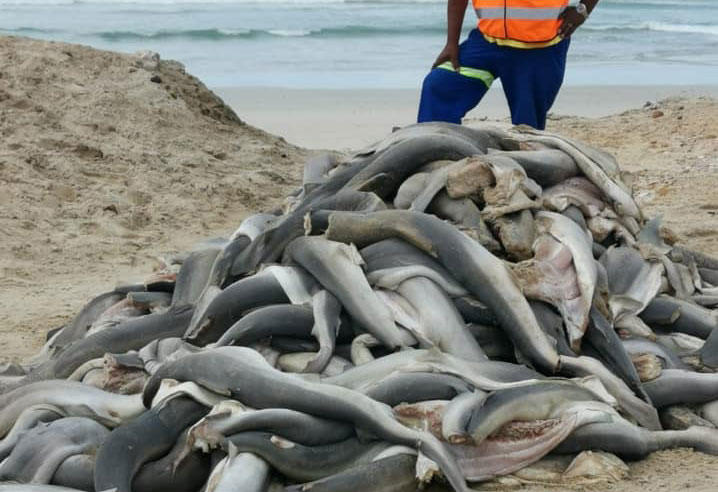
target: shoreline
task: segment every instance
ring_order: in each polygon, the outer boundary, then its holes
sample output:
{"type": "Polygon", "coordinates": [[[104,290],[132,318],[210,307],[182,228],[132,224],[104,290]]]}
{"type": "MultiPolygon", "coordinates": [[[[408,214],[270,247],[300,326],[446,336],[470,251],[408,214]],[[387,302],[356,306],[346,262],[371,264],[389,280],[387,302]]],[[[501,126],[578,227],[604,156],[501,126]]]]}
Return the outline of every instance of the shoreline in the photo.
{"type": "MultiPolygon", "coordinates": [[[[279,87],[249,87],[212,87],[214,91],[248,123],[276,135],[281,135],[290,143],[312,149],[329,149],[338,150],[359,149],[379,139],[394,127],[415,123],[420,89],[298,89],[279,87]]],[[[688,97],[705,96],[718,98],[718,84],[712,85],[627,85],[563,86],[552,111],[552,115],[598,118],[613,115],[627,110],[640,108],[648,101],[652,102],[671,97],[688,97]]],[[[481,104],[467,115],[468,119],[508,120],[509,112],[501,88],[495,85],[487,94],[481,104]]]]}

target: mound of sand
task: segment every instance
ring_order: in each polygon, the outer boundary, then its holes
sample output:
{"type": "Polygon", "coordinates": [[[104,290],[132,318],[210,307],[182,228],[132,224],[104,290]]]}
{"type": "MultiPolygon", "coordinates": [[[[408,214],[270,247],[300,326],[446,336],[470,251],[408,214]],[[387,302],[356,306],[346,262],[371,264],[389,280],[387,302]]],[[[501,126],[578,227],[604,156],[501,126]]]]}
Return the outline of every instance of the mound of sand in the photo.
{"type": "Polygon", "coordinates": [[[32,353],[42,341],[41,333],[61,323],[92,294],[119,281],[152,270],[151,257],[162,250],[188,248],[195,240],[232,227],[248,212],[276,206],[298,178],[305,152],[282,140],[243,123],[234,112],[177,62],[161,62],[80,46],[0,36],[0,134],[2,138],[0,157],[0,291],[0,352],[4,357],[32,353]],[[20,337],[4,336],[9,332],[20,332],[20,337]]]}

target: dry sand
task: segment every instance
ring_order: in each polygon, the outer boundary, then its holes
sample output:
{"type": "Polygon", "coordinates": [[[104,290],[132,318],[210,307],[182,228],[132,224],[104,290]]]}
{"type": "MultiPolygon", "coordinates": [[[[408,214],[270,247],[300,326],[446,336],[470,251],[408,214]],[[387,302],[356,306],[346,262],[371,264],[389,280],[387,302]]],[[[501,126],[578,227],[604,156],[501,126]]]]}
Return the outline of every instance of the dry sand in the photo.
{"type": "Polygon", "coordinates": [[[178,63],[163,62],[155,71],[137,67],[137,58],[73,45],[0,36],[0,136],[0,292],[0,352],[6,359],[29,355],[41,347],[44,332],[65,322],[90,296],[113,287],[117,282],[140,279],[154,268],[154,256],[167,250],[185,250],[198,240],[229,232],[247,212],[280,204],[298,178],[306,152],[245,124],[196,78],[187,75],[178,63]]]}
{"type": "MultiPolygon", "coordinates": [[[[0,75],[0,360],[17,360],[38,351],[46,331],[67,322],[91,296],[126,281],[141,279],[156,267],[155,256],[166,251],[183,251],[205,238],[229,233],[249,211],[274,208],[300,180],[301,163],[309,152],[240,122],[234,113],[178,64],[163,62],[156,70],[140,68],[136,57],[65,44],[0,37],[0,57],[4,62],[0,75]]],[[[661,214],[687,245],[718,255],[718,197],[718,101],[703,97],[666,100],[656,106],[594,119],[571,117],[551,119],[549,129],[570,135],[616,153],[624,169],[635,174],[635,193],[649,214],[661,214]]],[[[676,490],[713,491],[718,489],[718,458],[682,450],[655,453],[649,459],[631,465],[630,477],[621,483],[573,487],[568,490],[644,492],[648,490],[676,490]]],[[[566,490],[552,485],[524,487],[528,492],[566,490]]],[[[302,127],[302,114],[286,114],[298,127],[302,127]]],[[[306,134],[317,129],[303,124],[306,134]]]]}

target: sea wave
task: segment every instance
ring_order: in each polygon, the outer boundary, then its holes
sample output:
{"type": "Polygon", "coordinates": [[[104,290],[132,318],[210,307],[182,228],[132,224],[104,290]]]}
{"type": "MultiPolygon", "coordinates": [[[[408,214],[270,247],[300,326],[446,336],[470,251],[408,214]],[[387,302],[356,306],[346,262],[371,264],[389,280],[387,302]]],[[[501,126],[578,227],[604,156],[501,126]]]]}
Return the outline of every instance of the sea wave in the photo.
{"type": "Polygon", "coordinates": [[[666,32],[690,34],[705,34],[718,36],[718,24],[678,24],[653,21],[649,21],[635,24],[615,25],[611,24],[597,25],[588,24],[580,29],[586,31],[608,31],[615,33],[637,31],[645,31],[666,32]]]}
{"type": "Polygon", "coordinates": [[[714,24],[676,24],[660,22],[647,22],[641,25],[644,29],[656,31],[686,33],[707,34],[718,36],[718,25],[714,24]]]}
{"type": "Polygon", "coordinates": [[[357,25],[333,28],[311,29],[269,29],[265,30],[253,29],[228,29],[218,28],[206,29],[143,31],[113,31],[89,33],[88,35],[110,41],[154,40],[185,39],[215,41],[237,39],[250,39],[297,37],[328,38],[337,37],[341,38],[409,35],[418,33],[427,34],[442,34],[446,31],[443,25],[439,24],[435,26],[406,26],[391,28],[357,25]]]}
{"type": "MultiPolygon", "coordinates": [[[[268,29],[220,28],[141,31],[104,31],[83,33],[84,36],[97,38],[113,42],[144,40],[160,40],[185,39],[201,41],[218,41],[240,39],[302,38],[357,38],[383,36],[385,37],[415,35],[445,35],[445,27],[441,22],[436,24],[383,26],[353,25],[313,29],[268,29]]],[[[582,31],[592,32],[609,32],[613,34],[628,34],[638,31],[648,31],[690,34],[700,34],[718,36],[718,24],[676,24],[650,21],[636,24],[589,24],[582,27],[582,31]]],[[[20,28],[12,30],[19,33],[42,33],[42,29],[20,28]]]]}
{"type": "MultiPolygon", "coordinates": [[[[83,37],[99,39],[110,42],[191,40],[198,41],[267,40],[282,38],[354,39],[358,38],[411,36],[415,35],[432,36],[441,36],[445,34],[445,26],[441,23],[421,25],[373,26],[365,25],[351,25],[313,29],[263,29],[225,28],[163,30],[152,31],[134,30],[103,31],[79,33],[72,33],[83,37]]],[[[637,24],[590,24],[582,27],[582,32],[609,33],[615,35],[630,35],[634,33],[648,31],[685,34],[700,34],[718,37],[718,25],[710,24],[675,24],[651,21],[637,24]]],[[[0,32],[31,35],[62,34],[62,31],[54,29],[41,29],[30,27],[9,28],[0,28],[0,32]]]]}

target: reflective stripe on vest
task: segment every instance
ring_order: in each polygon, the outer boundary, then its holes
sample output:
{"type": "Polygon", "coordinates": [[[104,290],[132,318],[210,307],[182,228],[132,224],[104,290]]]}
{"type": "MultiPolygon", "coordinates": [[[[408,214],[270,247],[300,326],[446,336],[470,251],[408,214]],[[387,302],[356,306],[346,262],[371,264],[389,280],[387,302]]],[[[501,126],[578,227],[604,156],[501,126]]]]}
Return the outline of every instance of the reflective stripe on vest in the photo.
{"type": "Polygon", "coordinates": [[[475,9],[477,16],[481,19],[518,19],[541,20],[556,20],[564,9],[563,7],[537,8],[523,8],[510,7],[506,8],[485,8],[475,9]]]}
{"type": "MultiPolygon", "coordinates": [[[[490,88],[494,80],[493,74],[485,70],[477,69],[466,67],[460,67],[460,68],[458,73],[463,76],[480,80],[489,88],[490,88]]],[[[451,62],[445,62],[442,64],[437,66],[436,68],[444,69],[449,71],[456,72],[451,62]]]]}
{"type": "Polygon", "coordinates": [[[478,27],[482,33],[493,38],[513,40],[528,43],[545,43],[556,38],[561,22],[558,18],[568,4],[568,0],[473,0],[474,10],[479,18],[478,27]]]}

